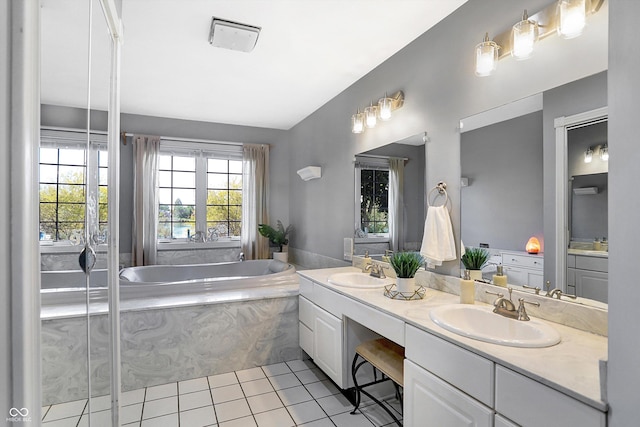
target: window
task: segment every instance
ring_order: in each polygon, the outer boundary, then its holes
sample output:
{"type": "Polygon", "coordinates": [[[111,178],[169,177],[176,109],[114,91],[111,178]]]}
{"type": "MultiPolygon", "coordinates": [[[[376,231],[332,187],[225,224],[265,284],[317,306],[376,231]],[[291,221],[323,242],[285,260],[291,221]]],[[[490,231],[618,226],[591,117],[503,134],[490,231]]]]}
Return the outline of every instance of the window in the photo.
{"type": "Polygon", "coordinates": [[[359,230],[365,235],[388,235],[389,230],[388,223],[389,166],[387,158],[380,158],[357,156],[356,161],[356,222],[359,226],[359,230]]]}
{"type": "Polygon", "coordinates": [[[174,141],[162,139],[159,160],[159,199],[158,240],[188,239],[198,231],[202,231],[208,239],[213,240],[220,238],[239,238],[241,233],[242,197],[242,151],[240,145],[233,145],[174,141]]]}
{"type": "Polygon", "coordinates": [[[107,220],[107,186],[108,160],[106,148],[106,136],[93,134],[91,136],[89,156],[85,156],[86,146],[86,133],[69,131],[42,130],[39,167],[39,206],[40,240],[55,241],[71,240],[78,243],[84,238],[86,190],[90,192],[90,198],[95,204],[100,235],[106,236],[107,220]],[[90,170],[98,172],[87,178],[86,159],[90,162],[90,170]]]}

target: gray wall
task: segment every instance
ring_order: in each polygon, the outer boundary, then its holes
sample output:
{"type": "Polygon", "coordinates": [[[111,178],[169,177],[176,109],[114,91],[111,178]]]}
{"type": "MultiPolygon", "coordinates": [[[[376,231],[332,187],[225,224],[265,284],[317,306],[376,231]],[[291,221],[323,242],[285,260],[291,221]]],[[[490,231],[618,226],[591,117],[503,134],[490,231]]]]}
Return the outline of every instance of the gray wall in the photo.
{"type": "Polygon", "coordinates": [[[607,106],[607,72],[602,72],[584,79],[578,80],[545,92],[543,96],[543,121],[544,131],[543,135],[544,177],[544,230],[545,244],[544,271],[545,281],[550,280],[554,286],[556,262],[555,218],[556,214],[555,195],[555,186],[556,178],[555,159],[556,141],[554,123],[555,118],[572,115],[602,107],[607,106]]]}
{"type": "MultiPolygon", "coordinates": [[[[460,185],[460,149],[458,127],[460,119],[564,84],[606,70],[606,39],[597,35],[597,28],[606,31],[607,20],[606,3],[603,10],[590,17],[589,28],[581,38],[582,48],[554,37],[540,43],[534,60],[518,61],[507,58],[501,60],[495,75],[488,78],[477,78],[473,72],[473,49],[487,30],[491,35],[506,30],[523,9],[539,10],[548,5],[548,0],[523,1],[470,0],[447,18],[418,38],[294,127],[291,131],[291,171],[310,164],[319,164],[325,169],[323,179],[305,183],[291,179],[291,221],[298,229],[291,246],[338,259],[342,258],[342,238],[352,233],[352,193],[349,189],[352,181],[352,155],[427,130],[430,140],[426,146],[426,183],[428,192],[440,179],[447,182],[452,202],[451,214],[456,240],[460,238],[460,185]],[[349,118],[357,108],[369,104],[369,100],[400,89],[405,92],[405,105],[388,121],[358,136],[350,132],[349,118]],[[584,52],[587,48],[601,52],[596,56],[584,52]]],[[[445,264],[436,271],[458,275],[460,263],[453,261],[445,264]]]]}
{"type": "MultiPolygon", "coordinates": [[[[269,210],[270,220],[274,225],[277,218],[287,225],[289,221],[289,146],[287,132],[280,130],[174,119],[128,114],[121,114],[121,130],[128,133],[136,133],[174,137],[249,143],[263,143],[270,144],[270,205],[269,210]]],[[[128,137],[129,144],[121,146],[120,165],[121,172],[120,241],[121,252],[130,252],[133,196],[133,178],[132,145],[128,137]]],[[[75,128],[85,128],[86,111],[82,109],[48,105],[43,105],[41,109],[42,118],[41,122],[43,126],[53,126],[75,128]]],[[[91,119],[91,128],[97,130],[107,130],[107,113],[100,111],[93,111],[91,119]]]]}
{"type": "Polygon", "coordinates": [[[572,200],[571,211],[571,240],[592,241],[596,238],[608,237],[608,178],[607,173],[602,173],[598,174],[580,175],[575,176],[572,183],[573,188],[594,187],[598,187],[598,193],[594,195],[576,195],[573,191],[570,196],[572,200]]]}
{"type": "Polygon", "coordinates": [[[529,114],[464,133],[460,136],[461,164],[461,176],[469,178],[469,186],[461,189],[461,236],[465,245],[478,247],[480,242],[489,244],[491,248],[523,251],[530,236],[537,236],[543,243],[543,195],[542,110],[529,114]]]}
{"type": "Polygon", "coordinates": [[[610,163],[609,168],[609,231],[610,241],[609,264],[609,363],[607,387],[610,407],[608,426],[615,427],[637,425],[640,418],[640,406],[637,399],[640,394],[640,364],[637,359],[640,345],[637,323],[632,319],[640,306],[640,293],[637,286],[638,274],[636,255],[640,234],[637,215],[640,210],[640,192],[638,188],[638,166],[640,162],[640,152],[638,148],[638,113],[640,109],[640,55],[637,33],[637,18],[640,14],[640,2],[633,0],[612,0],[609,38],[609,90],[608,94],[610,163]]]}

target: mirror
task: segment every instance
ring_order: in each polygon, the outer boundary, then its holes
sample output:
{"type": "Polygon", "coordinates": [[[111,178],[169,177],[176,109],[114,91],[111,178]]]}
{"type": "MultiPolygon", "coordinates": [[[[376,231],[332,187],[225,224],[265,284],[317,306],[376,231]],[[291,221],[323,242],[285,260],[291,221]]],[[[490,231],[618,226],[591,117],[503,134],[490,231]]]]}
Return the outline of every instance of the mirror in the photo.
{"type": "Polygon", "coordinates": [[[371,256],[382,256],[386,250],[403,251],[419,250],[422,238],[425,214],[425,133],[421,133],[363,152],[356,154],[354,166],[355,175],[354,220],[355,228],[353,254],[361,255],[368,251],[371,256]],[[403,160],[402,179],[394,180],[390,171],[390,158],[398,158],[403,160]],[[393,209],[393,184],[398,181],[402,182],[398,209],[393,209]],[[394,219],[397,223],[397,236],[393,233],[394,219]]]}
{"type": "MultiPolygon", "coordinates": [[[[606,302],[606,292],[601,293],[602,278],[590,270],[582,276],[574,271],[576,258],[570,253],[575,250],[592,250],[607,244],[606,170],[602,170],[600,151],[606,143],[606,122],[598,128],[591,129],[583,124],[567,130],[568,151],[565,155],[571,188],[581,188],[577,192],[594,191],[591,187],[597,188],[598,193],[590,196],[568,196],[566,210],[573,215],[566,220],[571,224],[571,244],[559,254],[555,249],[555,236],[544,236],[545,221],[555,221],[555,177],[545,177],[545,173],[555,169],[556,156],[554,118],[591,109],[570,98],[572,91],[583,97],[604,72],[565,85],[461,120],[461,240],[466,247],[486,247],[491,255],[488,265],[483,269],[483,280],[492,280],[497,265],[502,263],[510,285],[544,288],[548,279],[553,289],[555,284],[566,294],[579,295],[578,300],[564,299],[603,307],[600,301],[606,302]],[[554,277],[555,265],[565,265],[559,259],[567,261],[567,285],[554,277]],[[538,254],[527,253],[526,246],[531,237],[537,237],[541,246],[538,254]],[[584,154],[591,145],[593,152],[593,167],[585,167],[584,154]]],[[[603,269],[601,264],[587,268],[603,269]]],[[[549,222],[546,230],[555,229],[549,222]]]]}

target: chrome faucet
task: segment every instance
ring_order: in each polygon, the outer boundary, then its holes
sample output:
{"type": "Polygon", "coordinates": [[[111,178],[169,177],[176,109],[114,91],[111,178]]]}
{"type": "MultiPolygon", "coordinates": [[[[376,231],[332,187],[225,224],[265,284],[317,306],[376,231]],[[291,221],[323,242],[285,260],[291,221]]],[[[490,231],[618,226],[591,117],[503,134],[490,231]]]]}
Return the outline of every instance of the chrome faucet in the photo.
{"type": "Polygon", "coordinates": [[[559,301],[563,295],[564,296],[572,299],[576,299],[578,297],[575,295],[567,294],[563,293],[561,289],[556,288],[552,289],[550,289],[551,286],[550,281],[547,281],[545,286],[546,292],[545,296],[552,298],[556,297],[559,301]]]}
{"type": "Polygon", "coordinates": [[[536,302],[532,302],[524,300],[524,298],[519,298],[518,301],[519,301],[519,305],[517,311],[517,320],[524,321],[528,321],[531,319],[530,318],[526,312],[525,305],[526,304],[524,303],[533,305],[539,308],[540,304],[536,302]]]}
{"type": "Polygon", "coordinates": [[[511,299],[511,294],[514,288],[508,287],[509,295],[509,299],[505,298],[503,294],[499,292],[495,293],[490,291],[485,291],[486,293],[494,295],[498,297],[493,303],[494,307],[493,312],[501,315],[505,317],[516,319],[518,318],[518,313],[514,304],[511,299]]]}
{"type": "Polygon", "coordinates": [[[370,272],[370,276],[377,278],[383,279],[387,278],[384,272],[384,267],[376,263],[372,262],[372,263],[365,266],[365,272],[371,270],[370,272]]]}

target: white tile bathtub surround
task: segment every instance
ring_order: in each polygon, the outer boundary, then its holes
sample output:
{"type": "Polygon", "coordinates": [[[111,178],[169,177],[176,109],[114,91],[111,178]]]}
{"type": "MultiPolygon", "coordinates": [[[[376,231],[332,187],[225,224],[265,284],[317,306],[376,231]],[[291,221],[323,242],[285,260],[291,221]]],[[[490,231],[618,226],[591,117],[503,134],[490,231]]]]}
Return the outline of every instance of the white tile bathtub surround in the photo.
{"type": "MultiPolygon", "coordinates": [[[[607,310],[600,307],[581,304],[566,300],[559,300],[520,290],[514,289],[511,300],[516,301],[521,297],[528,301],[541,303],[539,308],[528,304],[527,312],[534,317],[543,319],[588,332],[604,336],[608,335],[608,315],[607,310]]],[[[456,295],[460,294],[460,279],[453,276],[444,275],[420,269],[416,274],[416,284],[440,291],[456,295]]],[[[508,292],[505,288],[479,282],[475,282],[475,300],[491,304],[497,297],[484,291],[500,292],[508,296],[508,292]]],[[[393,270],[387,263],[380,263],[385,266],[389,266],[389,269],[385,269],[385,274],[389,277],[395,277],[393,270]]],[[[362,257],[354,257],[353,266],[361,269],[362,257]]]]}
{"type": "Polygon", "coordinates": [[[208,263],[227,262],[238,261],[241,247],[232,247],[230,248],[224,247],[222,248],[197,248],[181,250],[158,250],[157,261],[157,265],[175,265],[198,264],[208,263]]]}
{"type": "MultiPolygon", "coordinates": [[[[180,386],[194,391],[203,385],[186,380],[264,365],[270,365],[300,358],[302,353],[298,345],[298,297],[288,297],[227,303],[135,311],[121,312],[122,387],[124,391],[150,386],[147,400],[177,395],[178,390],[169,391],[150,387],[181,380],[180,386]]],[[[75,400],[86,396],[86,324],[83,318],[61,318],[42,321],[43,405],[75,400]]],[[[109,392],[107,350],[102,344],[106,343],[106,315],[92,316],[91,329],[92,341],[100,345],[92,346],[93,395],[103,395],[109,392]]]]}
{"type": "MultiPolygon", "coordinates": [[[[341,272],[358,271],[352,267],[342,268],[299,271],[300,275],[314,281],[313,294],[318,286],[326,290],[355,301],[447,341],[572,397],[599,410],[606,410],[607,406],[601,394],[599,360],[607,358],[607,338],[557,323],[552,325],[561,335],[561,342],[555,346],[537,349],[526,349],[502,346],[475,340],[457,335],[438,326],[429,317],[430,310],[445,304],[456,304],[460,302],[457,295],[428,288],[424,299],[412,301],[393,300],[384,296],[381,289],[361,289],[336,286],[329,284],[327,280],[330,275],[341,272]]],[[[435,280],[423,273],[418,282],[426,285],[428,280],[435,280]]],[[[440,284],[450,283],[451,279],[443,280],[446,276],[439,276],[440,284]]]]}
{"type": "Polygon", "coordinates": [[[289,262],[308,269],[330,268],[347,266],[352,265],[345,261],[329,257],[295,248],[289,247],[289,262]]]}
{"type": "MultiPolygon", "coordinates": [[[[53,252],[49,253],[45,252],[41,252],[41,271],[81,270],[80,269],[78,261],[79,254],[82,248],[77,246],[69,246],[68,249],[71,252],[53,252]]],[[[103,269],[107,268],[106,252],[100,250],[97,254],[95,269],[103,269]]],[[[119,253],[119,265],[127,267],[131,265],[131,253],[119,253]]]]}

